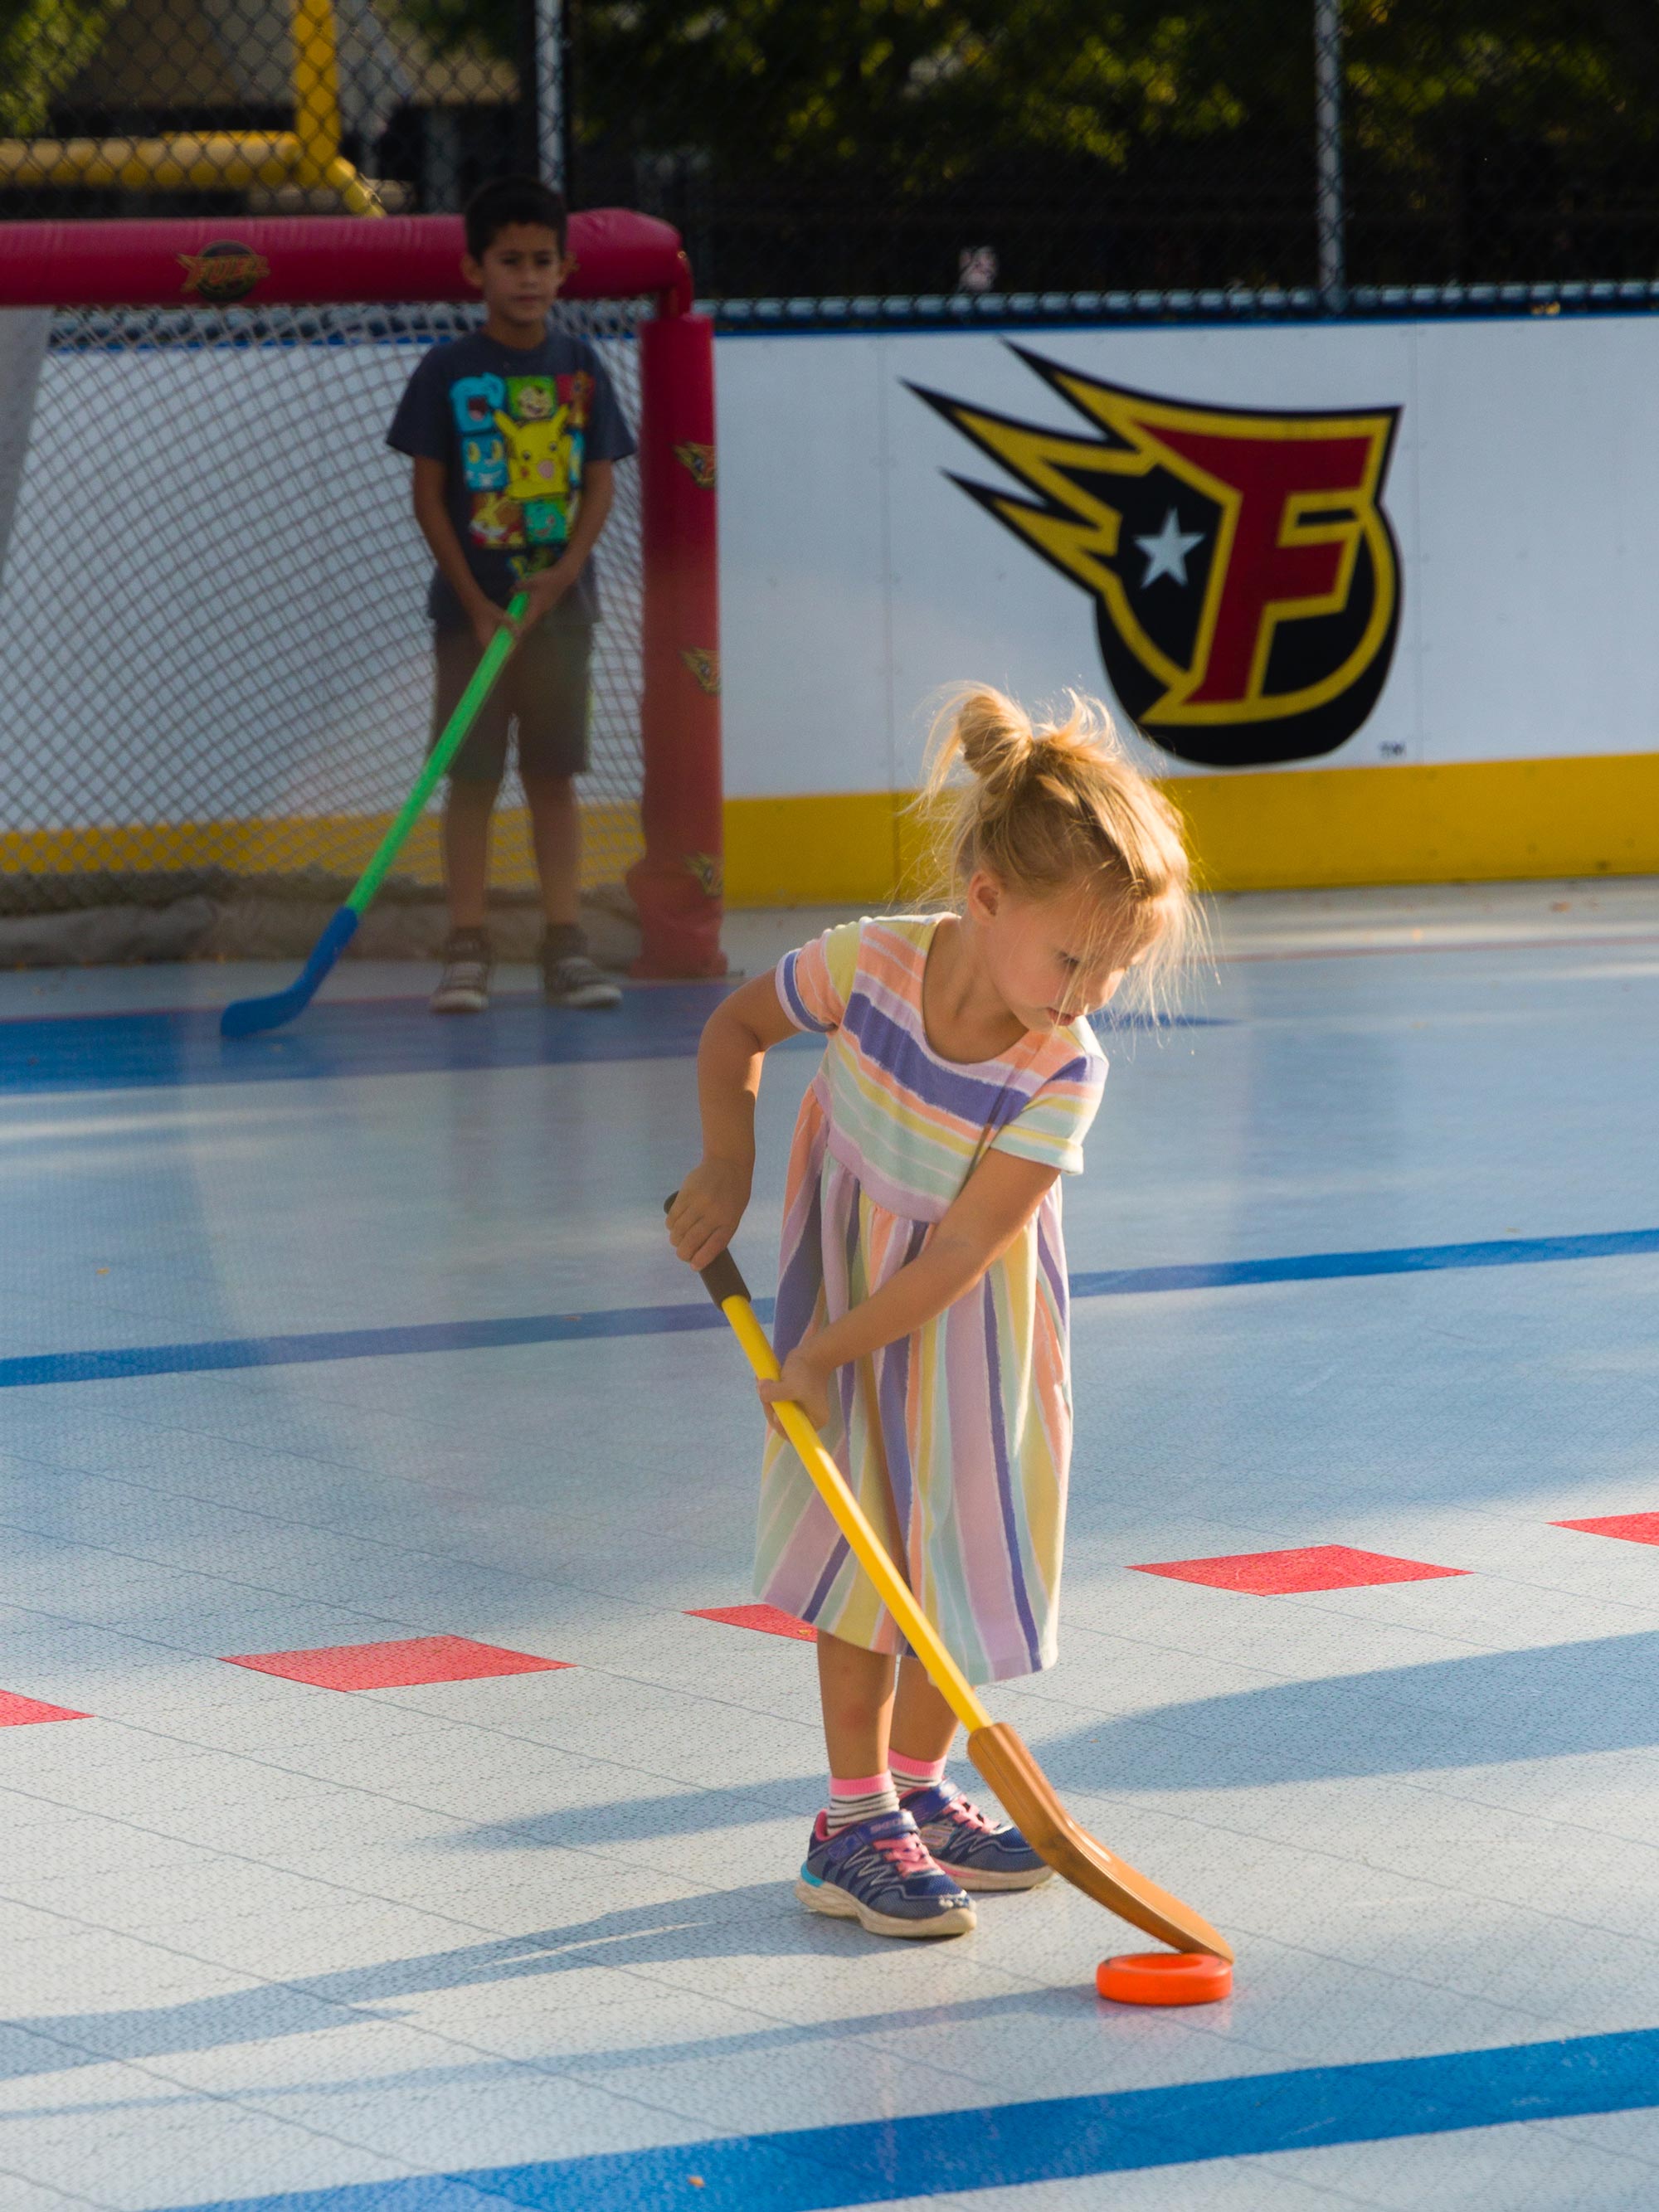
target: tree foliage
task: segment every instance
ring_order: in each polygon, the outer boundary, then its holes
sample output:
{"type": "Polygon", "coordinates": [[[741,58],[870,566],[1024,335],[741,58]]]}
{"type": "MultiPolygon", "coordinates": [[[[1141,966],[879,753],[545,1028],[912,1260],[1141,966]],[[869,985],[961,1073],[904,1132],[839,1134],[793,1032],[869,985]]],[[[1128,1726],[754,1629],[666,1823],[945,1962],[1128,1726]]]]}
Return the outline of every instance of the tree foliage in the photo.
{"type": "Polygon", "coordinates": [[[40,136],[48,131],[51,104],[94,55],[122,0],[0,0],[0,131],[14,136],[40,136]]]}
{"type": "MultiPolygon", "coordinates": [[[[902,186],[926,190],[999,151],[1092,160],[1119,169],[1146,145],[1311,129],[1312,0],[577,0],[579,130],[591,140],[618,136],[654,151],[696,149],[721,171],[751,173],[788,162],[872,164],[902,186]]],[[[1659,132],[1659,9],[1643,0],[1347,0],[1345,15],[1346,97],[1352,132],[1383,164],[1407,172],[1435,163],[1450,132],[1522,135],[1557,148],[1653,143],[1659,132]]],[[[441,46],[477,39],[510,57],[517,49],[517,0],[410,0],[410,11],[441,46]]]]}

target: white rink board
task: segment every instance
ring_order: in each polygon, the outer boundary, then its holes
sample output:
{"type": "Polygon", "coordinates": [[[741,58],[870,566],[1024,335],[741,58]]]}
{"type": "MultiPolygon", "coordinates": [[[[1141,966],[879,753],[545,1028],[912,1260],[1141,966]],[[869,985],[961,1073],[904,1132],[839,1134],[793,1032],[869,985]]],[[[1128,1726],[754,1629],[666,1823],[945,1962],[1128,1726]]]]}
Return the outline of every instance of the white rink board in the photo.
{"type": "MultiPolygon", "coordinates": [[[[1659,744],[1659,628],[1653,598],[1659,562],[1659,319],[1538,318],[1516,320],[1212,329],[1101,329],[726,338],[719,345],[727,790],[744,796],[911,788],[917,777],[926,697],[943,683],[980,676],[1037,699],[1072,684],[1106,690],[1091,599],[951,482],[951,474],[1018,494],[1024,489],[908,389],[913,382],[975,406],[1079,434],[1080,421],[1010,348],[1167,398],[1255,408],[1329,410],[1396,405],[1402,410],[1382,502],[1400,548],[1404,610],[1392,668],[1374,712],[1339,750],[1304,763],[1316,769],[1644,752],[1659,744]]],[[[1162,774],[1207,772],[1150,747],[1143,757],[1162,774]]]]}
{"type": "MultiPolygon", "coordinates": [[[[1208,329],[1098,329],[723,338],[718,343],[726,790],[735,798],[909,790],[916,781],[927,697],[946,682],[984,677],[1031,699],[1105,686],[1091,599],[966,495],[951,475],[1018,493],[1021,487],[908,387],[1077,433],[1080,422],[1011,349],[1161,396],[1225,406],[1402,410],[1383,503],[1401,551],[1404,611],[1389,677],[1370,720],[1316,768],[1644,753],[1659,744],[1659,667],[1652,581],[1659,573],[1659,320],[1544,318],[1506,321],[1208,329]]],[[[408,513],[406,471],[379,442],[413,350],[404,347],[59,362],[77,404],[37,412],[30,475],[52,487],[14,536],[4,575],[8,634],[31,660],[30,703],[0,695],[0,732],[25,760],[72,743],[85,809],[21,805],[8,825],[325,811],[343,781],[356,807],[394,805],[425,736],[429,663],[422,603],[428,564],[408,513]],[[234,442],[256,379],[273,441],[316,379],[351,380],[361,449],[319,468],[314,447],[285,467],[234,442]],[[173,493],[184,465],[203,489],[188,521],[149,537],[130,529],[131,506],[173,493]],[[278,603],[264,574],[279,514],[283,535],[313,546],[278,603]],[[137,371],[145,404],[126,404],[118,385],[137,371]]],[[[1161,773],[1206,773],[1149,746],[1145,759],[1161,773]]]]}

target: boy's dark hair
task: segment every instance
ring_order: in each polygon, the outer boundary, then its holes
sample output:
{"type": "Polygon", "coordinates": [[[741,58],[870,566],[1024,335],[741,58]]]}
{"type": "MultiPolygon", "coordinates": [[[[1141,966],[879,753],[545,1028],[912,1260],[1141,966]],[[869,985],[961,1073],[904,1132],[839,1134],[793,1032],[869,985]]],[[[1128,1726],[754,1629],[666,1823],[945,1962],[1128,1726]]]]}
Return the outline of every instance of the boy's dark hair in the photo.
{"type": "Polygon", "coordinates": [[[568,210],[563,194],[534,179],[510,176],[489,179],[473,194],[464,210],[466,249],[474,260],[481,260],[501,231],[513,225],[533,225],[549,228],[556,234],[561,256],[567,251],[568,210]]]}

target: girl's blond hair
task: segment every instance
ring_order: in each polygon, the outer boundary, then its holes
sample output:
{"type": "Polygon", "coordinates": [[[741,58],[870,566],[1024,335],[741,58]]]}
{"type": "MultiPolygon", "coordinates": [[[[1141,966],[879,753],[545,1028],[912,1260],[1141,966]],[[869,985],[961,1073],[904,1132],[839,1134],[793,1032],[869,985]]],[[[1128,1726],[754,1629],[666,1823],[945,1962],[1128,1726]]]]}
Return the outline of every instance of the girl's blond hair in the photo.
{"type": "Polygon", "coordinates": [[[1018,702],[987,685],[964,684],[947,694],[932,725],[927,777],[918,803],[933,834],[938,890],[959,899],[975,872],[986,870],[1017,894],[1037,898],[1084,888],[1098,895],[1102,938],[1133,963],[1138,994],[1155,1004],[1163,981],[1180,967],[1194,931],[1189,866],[1176,811],[1126,757],[1108,709],[1097,701],[1072,691],[1065,719],[1036,724],[1018,702]]]}

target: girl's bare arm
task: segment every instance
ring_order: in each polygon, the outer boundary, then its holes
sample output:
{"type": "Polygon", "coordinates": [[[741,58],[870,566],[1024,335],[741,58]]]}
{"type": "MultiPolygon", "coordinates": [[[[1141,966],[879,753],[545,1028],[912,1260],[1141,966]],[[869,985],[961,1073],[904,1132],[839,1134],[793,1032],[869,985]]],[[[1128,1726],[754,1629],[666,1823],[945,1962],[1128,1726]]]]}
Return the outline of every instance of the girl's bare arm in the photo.
{"type": "Polygon", "coordinates": [[[755,1154],[754,1116],[765,1051],[797,1032],[784,1011],[770,974],[750,979],[721,1003],[703,1028],[698,1056],[698,1084],[703,1145],[703,1158],[685,1178],[667,1218],[670,1237],[679,1257],[696,1268],[707,1267],[729,1244],[750,1200],[755,1154]]]}

